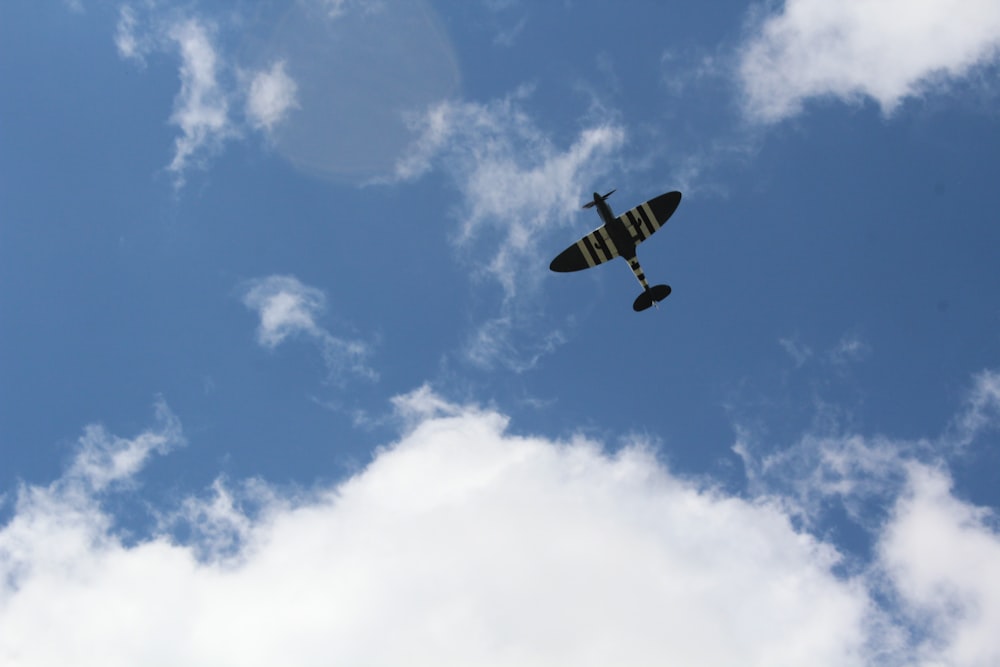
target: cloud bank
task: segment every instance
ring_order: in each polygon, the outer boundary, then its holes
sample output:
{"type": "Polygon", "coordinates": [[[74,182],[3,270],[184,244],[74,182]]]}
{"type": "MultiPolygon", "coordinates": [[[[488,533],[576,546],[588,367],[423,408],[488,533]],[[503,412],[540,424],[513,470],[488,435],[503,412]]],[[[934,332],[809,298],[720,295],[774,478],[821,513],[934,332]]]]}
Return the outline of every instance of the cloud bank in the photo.
{"type": "Polygon", "coordinates": [[[333,486],[291,495],[258,480],[234,485],[218,480],[204,497],[189,497],[147,536],[125,541],[102,501],[129,488],[79,480],[133,480],[150,452],[167,450],[182,438],[177,422],[162,405],[159,425],[131,440],[88,428],[64,477],[47,486],[21,485],[11,519],[0,528],[0,660],[5,664],[373,665],[562,664],[837,665],[983,665],[1000,659],[993,632],[1000,615],[1000,541],[990,512],[955,497],[945,469],[903,455],[894,461],[904,484],[892,496],[885,522],[876,528],[873,562],[849,576],[838,571],[845,558],[833,545],[801,528],[774,494],[737,495],[680,478],[662,464],[647,444],[634,440],[615,452],[581,436],[559,441],[510,434],[504,414],[449,402],[426,387],[393,400],[405,433],[375,454],[367,468],[333,486]]]}
{"type": "Polygon", "coordinates": [[[1000,6],[992,0],[852,0],[834,3],[822,0],[786,0],[778,12],[767,15],[754,27],[754,35],[744,47],[738,71],[748,115],[758,120],[771,123],[799,113],[806,99],[832,97],[847,101],[869,98],[876,100],[884,113],[890,114],[908,97],[919,96],[944,80],[965,77],[977,66],[995,63],[1000,49],[1000,6]]]}

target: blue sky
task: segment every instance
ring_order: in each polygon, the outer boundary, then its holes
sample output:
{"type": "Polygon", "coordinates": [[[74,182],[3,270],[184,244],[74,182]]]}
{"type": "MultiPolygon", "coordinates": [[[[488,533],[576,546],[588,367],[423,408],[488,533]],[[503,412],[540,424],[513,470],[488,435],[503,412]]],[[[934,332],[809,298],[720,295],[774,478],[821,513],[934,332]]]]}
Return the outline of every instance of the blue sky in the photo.
{"type": "Polygon", "coordinates": [[[1000,165],[1000,10],[992,0],[751,3],[301,0],[297,2],[9,1],[0,8],[0,612],[0,664],[429,664],[980,665],[1000,662],[1000,556],[997,427],[1000,423],[1000,229],[995,201],[1000,165]],[[623,261],[573,275],[548,272],[550,258],[600,222],[579,205],[610,188],[616,212],[673,189],[685,196],[672,220],[638,250],[647,277],[674,290],[657,311],[631,312],[639,287],[623,261]]]}

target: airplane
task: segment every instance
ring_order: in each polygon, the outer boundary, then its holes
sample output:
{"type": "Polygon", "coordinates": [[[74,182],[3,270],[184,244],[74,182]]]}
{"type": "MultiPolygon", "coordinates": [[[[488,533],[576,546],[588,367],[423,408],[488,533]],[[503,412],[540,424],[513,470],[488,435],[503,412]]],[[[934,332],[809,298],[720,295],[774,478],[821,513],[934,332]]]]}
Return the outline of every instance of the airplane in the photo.
{"type": "Polygon", "coordinates": [[[625,259],[643,288],[643,292],[634,300],[633,309],[637,312],[643,311],[665,299],[671,292],[671,286],[663,284],[650,287],[636,256],[636,247],[654,233],[671,217],[681,200],[681,193],[676,191],[668,192],[643,203],[621,215],[616,217],[605,200],[613,193],[615,189],[603,195],[593,192],[593,200],[583,205],[583,209],[596,208],[603,222],[602,226],[583,237],[560,253],[550,264],[550,270],[557,272],[571,272],[590,268],[619,256],[625,259]]]}

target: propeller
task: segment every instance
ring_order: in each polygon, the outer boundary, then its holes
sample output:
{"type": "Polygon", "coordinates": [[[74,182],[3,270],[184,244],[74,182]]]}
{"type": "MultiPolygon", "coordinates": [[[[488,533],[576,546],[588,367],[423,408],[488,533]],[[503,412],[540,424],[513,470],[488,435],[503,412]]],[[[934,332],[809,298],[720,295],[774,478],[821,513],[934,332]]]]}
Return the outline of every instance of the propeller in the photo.
{"type": "MultiPolygon", "coordinates": [[[[602,201],[608,198],[612,194],[617,190],[614,189],[603,195],[599,197],[601,201],[602,201]]],[[[591,201],[586,203],[582,207],[583,209],[587,209],[591,208],[595,206],[595,201],[591,201]]]]}

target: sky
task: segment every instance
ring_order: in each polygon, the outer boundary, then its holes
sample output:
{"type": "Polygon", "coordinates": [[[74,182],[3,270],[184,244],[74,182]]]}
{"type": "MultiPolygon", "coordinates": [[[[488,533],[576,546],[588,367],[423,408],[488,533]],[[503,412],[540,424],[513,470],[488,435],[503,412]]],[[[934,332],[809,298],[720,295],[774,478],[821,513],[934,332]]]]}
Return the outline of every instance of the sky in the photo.
{"type": "Polygon", "coordinates": [[[184,0],[5,0],[0,9],[0,665],[818,665],[980,666],[1000,663],[1000,287],[997,185],[1000,181],[1000,6],[993,0],[794,0],[759,2],[400,0],[184,0]],[[614,188],[609,204],[619,213],[669,190],[684,193],[674,217],[637,251],[648,279],[674,288],[656,310],[632,312],[639,285],[621,260],[571,275],[549,272],[550,259],[601,222],[580,204],[614,188]]]}

